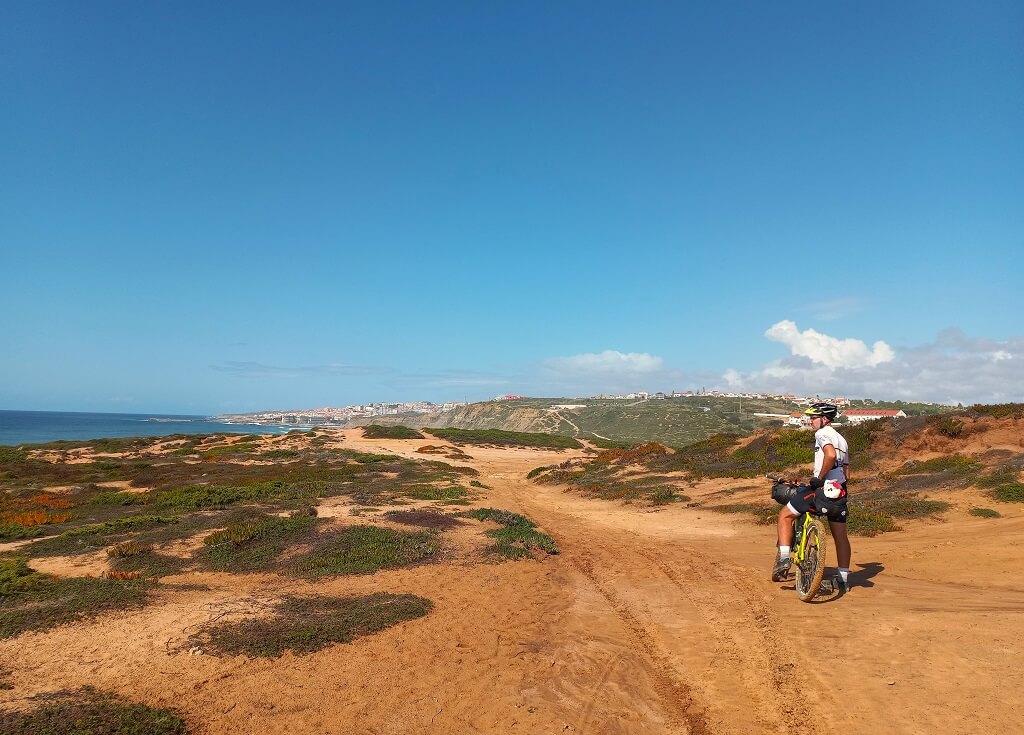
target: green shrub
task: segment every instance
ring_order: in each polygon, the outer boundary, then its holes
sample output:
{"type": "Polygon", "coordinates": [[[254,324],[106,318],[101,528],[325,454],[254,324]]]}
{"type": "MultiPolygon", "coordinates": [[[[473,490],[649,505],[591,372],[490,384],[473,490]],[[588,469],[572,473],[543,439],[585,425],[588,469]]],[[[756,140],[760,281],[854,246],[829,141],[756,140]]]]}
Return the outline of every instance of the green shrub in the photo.
{"type": "Polygon", "coordinates": [[[7,464],[11,464],[17,462],[21,462],[27,459],[27,453],[19,447],[7,446],[0,446],[0,465],[7,464]]]}
{"type": "Polygon", "coordinates": [[[147,580],[153,580],[162,577],[180,573],[187,563],[183,558],[156,553],[150,549],[129,556],[119,557],[111,559],[111,567],[114,572],[133,573],[147,580]]]}
{"type": "Polygon", "coordinates": [[[911,461],[896,470],[893,474],[898,475],[921,474],[931,474],[943,472],[950,472],[954,474],[967,475],[977,472],[982,466],[977,460],[959,455],[946,455],[922,461],[911,461]]]}
{"type": "Polygon", "coordinates": [[[364,453],[358,452],[350,452],[349,455],[355,461],[361,464],[370,464],[401,459],[398,456],[390,454],[364,453]]]}
{"type": "Polygon", "coordinates": [[[29,630],[45,630],[60,624],[94,616],[110,610],[123,610],[143,605],[151,584],[138,580],[120,580],[100,578],[57,578],[30,570],[23,558],[12,559],[0,559],[0,639],[9,638],[29,630]]]}
{"type": "Polygon", "coordinates": [[[777,522],[778,510],[778,506],[769,506],[761,504],[747,503],[734,503],[718,506],[704,506],[710,511],[722,513],[752,513],[755,517],[755,522],[759,525],[772,525],[777,522]]]}
{"type": "Polygon", "coordinates": [[[656,466],[665,470],[682,470],[687,472],[691,479],[699,479],[705,477],[741,476],[756,476],[759,469],[756,462],[748,462],[748,467],[742,470],[737,467],[739,463],[729,457],[741,435],[724,433],[713,435],[703,440],[676,449],[675,453],[657,459],[656,466]]]}
{"type": "Polygon", "coordinates": [[[882,511],[865,509],[860,509],[855,512],[851,511],[847,524],[849,534],[863,536],[872,537],[882,533],[902,530],[893,516],[882,511]]]}
{"type": "Polygon", "coordinates": [[[147,503],[147,494],[118,491],[110,491],[108,492],[100,492],[90,498],[86,503],[90,505],[118,505],[122,506],[141,505],[147,503]]]}
{"type": "Polygon", "coordinates": [[[446,487],[441,488],[432,486],[411,486],[400,490],[399,494],[403,497],[422,500],[435,500],[433,501],[459,499],[464,498],[467,492],[466,489],[458,486],[446,487]]]}
{"type": "Polygon", "coordinates": [[[1001,467],[992,471],[990,474],[978,477],[974,481],[975,486],[983,488],[994,488],[1011,483],[1016,482],[1019,476],[1019,470],[1013,467],[1001,467]]]}
{"type": "Polygon", "coordinates": [[[113,558],[125,558],[149,552],[152,550],[150,546],[134,541],[119,542],[107,549],[107,556],[113,558]]]}
{"type": "Polygon", "coordinates": [[[954,416],[944,415],[938,415],[928,417],[928,425],[941,434],[950,438],[958,438],[963,434],[964,425],[962,421],[954,416]]]}
{"type": "Polygon", "coordinates": [[[746,446],[734,451],[729,457],[736,465],[736,470],[746,475],[753,469],[760,474],[781,470],[794,465],[807,465],[814,461],[814,438],[809,432],[792,429],[783,429],[770,432],[752,441],[746,446]]]}
{"type": "Polygon", "coordinates": [[[1002,502],[1024,502],[1024,483],[1018,482],[1011,482],[997,487],[991,490],[990,494],[993,498],[1002,502]]]}
{"type": "Polygon", "coordinates": [[[263,516],[235,523],[220,531],[214,533],[204,539],[205,549],[198,555],[201,562],[217,571],[249,572],[264,571],[273,567],[284,552],[298,541],[310,537],[316,524],[316,517],[298,514],[288,517],[263,516]]]}
{"type": "Polygon", "coordinates": [[[0,523],[0,540],[17,539],[25,539],[38,537],[44,533],[44,529],[38,526],[31,526],[27,527],[16,523],[0,523]]]}
{"type": "Polygon", "coordinates": [[[0,731],[8,735],[56,735],[63,732],[72,735],[185,735],[186,723],[174,710],[154,708],[127,700],[116,695],[86,687],[77,691],[63,692],[50,697],[30,711],[0,712],[0,731]]]}
{"type": "Polygon", "coordinates": [[[976,507],[969,510],[969,514],[973,516],[987,518],[997,518],[1002,517],[1002,514],[995,510],[987,508],[976,507]]]}
{"type": "Polygon", "coordinates": [[[653,505],[664,505],[679,502],[687,502],[690,498],[684,495],[677,495],[674,488],[670,487],[657,487],[651,494],[650,498],[653,505]]]}
{"type": "Polygon", "coordinates": [[[946,502],[927,499],[914,492],[905,493],[887,492],[883,491],[858,496],[851,501],[850,515],[854,516],[865,510],[887,514],[897,518],[926,518],[948,509],[950,504],[946,502]]]}
{"type": "Polygon", "coordinates": [[[243,501],[254,502],[266,502],[278,500],[294,500],[303,498],[318,497],[324,489],[316,484],[288,483],[282,480],[278,480],[237,486],[215,485],[189,485],[160,493],[157,502],[159,506],[182,511],[223,508],[243,501]]]}
{"type": "Polygon", "coordinates": [[[875,435],[881,433],[892,423],[892,419],[882,418],[839,427],[840,434],[846,439],[851,457],[855,458],[869,451],[875,439],[875,435]]]}
{"type": "Polygon", "coordinates": [[[121,453],[139,450],[160,440],[156,437],[120,437],[118,438],[103,438],[88,441],[87,445],[91,447],[96,453],[121,453]]]}
{"type": "Polygon", "coordinates": [[[517,559],[531,556],[534,548],[549,554],[559,554],[559,549],[554,540],[546,534],[537,531],[534,522],[522,515],[503,510],[490,508],[482,508],[462,513],[461,515],[483,521],[489,520],[500,524],[504,527],[487,533],[496,539],[496,544],[488,551],[510,559],[517,559]]]}
{"type": "Polygon", "coordinates": [[[971,406],[970,412],[977,415],[988,416],[996,418],[1020,418],[1024,417],[1024,404],[1020,403],[1006,403],[1008,404],[977,405],[971,406]]]}
{"type": "Polygon", "coordinates": [[[266,459],[289,459],[298,457],[302,454],[299,451],[286,449],[272,449],[261,453],[259,457],[266,459]]]}
{"type": "Polygon", "coordinates": [[[295,560],[291,567],[295,574],[315,579],[330,576],[371,573],[383,569],[403,566],[427,559],[436,555],[440,547],[437,535],[431,531],[415,532],[405,532],[374,526],[355,526],[350,527],[319,541],[310,552],[295,560]]]}
{"type": "Polygon", "coordinates": [[[372,424],[363,427],[363,437],[369,439],[421,439],[425,438],[423,434],[416,430],[405,426],[385,426],[372,424]]]}
{"type": "Polygon", "coordinates": [[[424,616],[432,609],[432,603],[424,598],[407,594],[374,593],[370,595],[338,598],[322,597],[307,598],[287,597],[275,606],[273,616],[255,618],[241,622],[210,626],[201,631],[193,642],[215,652],[233,655],[240,654],[255,657],[277,657],[289,650],[297,654],[314,652],[336,643],[348,643],[359,637],[381,631],[404,621],[424,616]]]}
{"type": "Polygon", "coordinates": [[[147,515],[121,517],[104,523],[83,526],[66,531],[58,535],[34,542],[26,551],[30,556],[46,556],[79,554],[89,552],[106,545],[110,539],[179,522],[179,518],[147,515]]]}
{"type": "Polygon", "coordinates": [[[205,460],[215,460],[227,457],[232,457],[254,453],[259,448],[248,442],[243,441],[227,445],[214,447],[209,449],[199,451],[199,456],[205,460]]]}

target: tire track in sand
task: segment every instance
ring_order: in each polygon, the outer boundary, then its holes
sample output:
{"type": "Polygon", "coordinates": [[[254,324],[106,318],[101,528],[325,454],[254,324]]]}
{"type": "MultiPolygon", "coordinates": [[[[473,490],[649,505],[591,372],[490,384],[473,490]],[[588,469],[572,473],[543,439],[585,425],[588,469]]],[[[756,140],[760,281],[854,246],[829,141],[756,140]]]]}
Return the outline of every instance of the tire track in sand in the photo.
{"type": "Polygon", "coordinates": [[[676,730],[683,726],[690,735],[712,735],[705,709],[698,701],[691,686],[683,679],[656,642],[655,638],[632,612],[627,604],[597,576],[590,559],[584,555],[575,554],[567,561],[588,579],[606,600],[615,614],[626,626],[632,639],[651,663],[651,671],[657,692],[667,713],[670,725],[676,730]]]}
{"type": "Polygon", "coordinates": [[[701,617],[705,625],[734,664],[729,668],[739,672],[745,693],[756,706],[760,731],[774,730],[782,734],[797,731],[806,720],[799,704],[802,692],[811,691],[784,641],[774,628],[772,615],[764,602],[736,585],[750,573],[747,569],[729,567],[688,546],[685,552],[695,563],[681,564],[678,569],[649,553],[641,551],[641,555],[662,572],[676,588],[683,592],[701,617]]]}

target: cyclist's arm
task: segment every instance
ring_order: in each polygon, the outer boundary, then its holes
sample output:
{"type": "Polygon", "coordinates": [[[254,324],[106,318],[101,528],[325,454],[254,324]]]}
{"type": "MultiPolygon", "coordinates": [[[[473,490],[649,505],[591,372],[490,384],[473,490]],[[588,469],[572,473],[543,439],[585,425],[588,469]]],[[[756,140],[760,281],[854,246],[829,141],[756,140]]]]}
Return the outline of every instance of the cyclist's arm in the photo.
{"type": "Polygon", "coordinates": [[[819,479],[825,479],[830,471],[835,467],[837,457],[835,447],[830,444],[826,444],[822,447],[823,453],[823,463],[819,475],[819,479]]]}

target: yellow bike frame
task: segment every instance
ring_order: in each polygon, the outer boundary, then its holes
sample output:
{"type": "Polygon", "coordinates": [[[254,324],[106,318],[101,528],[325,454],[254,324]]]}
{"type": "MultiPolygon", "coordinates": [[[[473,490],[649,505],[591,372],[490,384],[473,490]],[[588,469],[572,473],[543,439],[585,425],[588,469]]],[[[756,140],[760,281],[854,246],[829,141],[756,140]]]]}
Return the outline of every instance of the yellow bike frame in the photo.
{"type": "Polygon", "coordinates": [[[813,518],[809,512],[805,512],[802,516],[801,528],[799,541],[794,546],[794,560],[799,564],[804,561],[806,553],[806,541],[809,527],[813,518]]]}

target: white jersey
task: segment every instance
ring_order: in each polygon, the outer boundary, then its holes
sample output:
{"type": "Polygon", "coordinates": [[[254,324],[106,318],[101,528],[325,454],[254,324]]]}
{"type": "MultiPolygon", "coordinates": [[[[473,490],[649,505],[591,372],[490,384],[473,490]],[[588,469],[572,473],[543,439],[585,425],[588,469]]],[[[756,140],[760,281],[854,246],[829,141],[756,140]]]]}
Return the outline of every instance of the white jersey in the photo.
{"type": "Polygon", "coordinates": [[[829,424],[817,430],[815,436],[814,477],[818,477],[824,463],[824,452],[823,447],[830,444],[834,447],[836,454],[836,464],[822,480],[835,480],[841,483],[846,482],[846,468],[849,463],[848,446],[846,440],[829,424]]]}

